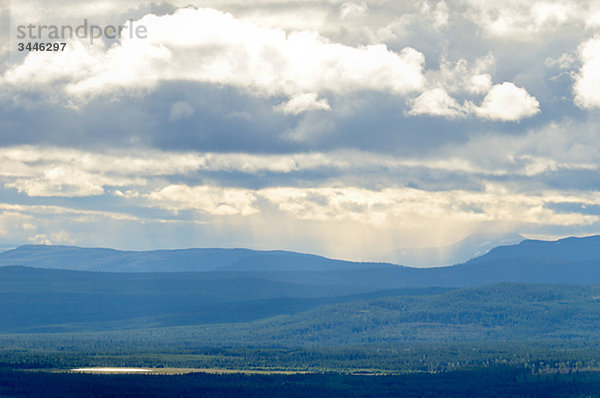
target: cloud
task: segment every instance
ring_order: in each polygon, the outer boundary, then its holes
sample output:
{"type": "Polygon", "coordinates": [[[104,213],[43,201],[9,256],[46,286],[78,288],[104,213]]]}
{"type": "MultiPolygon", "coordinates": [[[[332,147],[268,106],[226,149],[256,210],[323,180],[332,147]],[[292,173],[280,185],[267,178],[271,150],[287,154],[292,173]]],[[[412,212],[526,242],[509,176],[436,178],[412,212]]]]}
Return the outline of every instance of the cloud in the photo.
{"type": "Polygon", "coordinates": [[[437,88],[425,92],[412,101],[412,106],[407,115],[428,115],[445,117],[450,119],[473,114],[486,119],[505,121],[516,121],[533,116],[539,112],[539,102],[524,89],[516,86],[512,83],[505,82],[501,84],[494,85],[483,99],[481,106],[476,105],[469,101],[465,101],[464,105],[460,104],[443,89],[437,88]]]}
{"type": "Polygon", "coordinates": [[[577,61],[576,56],[571,52],[566,53],[562,53],[557,59],[547,58],[545,62],[545,66],[549,67],[553,67],[557,68],[561,70],[570,70],[577,61]]]}
{"type": "Polygon", "coordinates": [[[49,234],[37,234],[28,238],[29,241],[34,244],[44,245],[63,244],[67,243],[72,244],[76,242],[70,235],[67,231],[56,231],[49,234]]]}
{"type": "Polygon", "coordinates": [[[317,100],[317,94],[313,93],[308,93],[295,96],[292,99],[277,106],[274,109],[285,114],[297,115],[308,111],[317,110],[326,110],[324,111],[332,110],[326,99],[317,100]]]}
{"type": "Polygon", "coordinates": [[[430,12],[433,17],[434,25],[438,29],[447,25],[449,20],[449,10],[446,2],[444,0],[437,2],[437,3],[431,12],[429,5],[425,2],[423,7],[425,12],[429,13],[430,12]]]}
{"type": "Polygon", "coordinates": [[[25,147],[21,148],[0,149],[0,164],[4,168],[0,175],[0,181],[4,181],[4,188],[12,188],[29,196],[38,196],[42,197],[55,196],[66,197],[97,196],[105,193],[105,186],[125,186],[133,184],[143,184],[142,180],[134,175],[126,173],[126,168],[118,172],[119,158],[112,158],[113,162],[101,165],[103,161],[107,161],[108,157],[96,156],[78,151],[72,151],[57,149],[42,149],[25,147]],[[107,167],[117,173],[106,173],[107,167]]]}
{"type": "Polygon", "coordinates": [[[135,154],[116,149],[102,153],[52,147],[17,147],[0,149],[0,182],[5,188],[14,189],[29,196],[70,198],[109,195],[134,199],[148,192],[181,182],[209,178],[215,186],[233,184],[242,187],[267,187],[293,180],[299,185],[322,184],[332,179],[346,183],[360,182],[365,186],[383,186],[403,181],[418,180],[420,184],[436,189],[455,185],[467,178],[472,179],[476,186],[501,176],[506,180],[573,171],[596,171],[598,154],[595,149],[599,143],[592,132],[581,126],[564,125],[544,128],[521,137],[498,137],[491,134],[481,135],[457,146],[447,145],[444,150],[424,155],[417,154],[401,156],[356,150],[279,154],[171,152],[139,149],[135,154]],[[578,134],[571,134],[567,140],[563,132],[568,130],[577,130],[578,134]],[[553,142],[545,147],[536,142],[553,142]],[[500,154],[492,148],[504,148],[500,154]]]}
{"type": "Polygon", "coordinates": [[[237,215],[246,216],[257,213],[258,209],[255,206],[256,197],[251,192],[244,190],[232,188],[225,188],[206,186],[198,186],[192,187],[184,185],[170,185],[160,190],[152,193],[146,196],[150,201],[159,207],[174,211],[186,209],[191,209],[212,215],[223,216],[228,216],[237,215]]]}
{"type": "Polygon", "coordinates": [[[537,27],[541,27],[549,25],[561,25],[570,19],[571,15],[570,15],[573,11],[573,7],[567,4],[563,4],[554,2],[535,2],[531,8],[531,12],[534,22],[537,27]]]}
{"type": "Polygon", "coordinates": [[[503,2],[472,0],[467,0],[467,16],[484,30],[488,35],[516,40],[530,40],[538,34],[556,29],[570,22],[583,22],[588,17],[589,5],[584,2],[565,2],[530,0],[526,1],[508,0],[503,2]]]}
{"type": "Polygon", "coordinates": [[[426,72],[427,85],[434,88],[425,91],[410,102],[411,108],[406,115],[425,115],[438,116],[452,119],[472,115],[487,119],[502,121],[515,121],[532,116],[539,112],[539,103],[535,98],[528,94],[526,90],[518,87],[510,82],[506,82],[492,86],[492,77],[489,72],[494,66],[495,58],[490,52],[486,56],[476,59],[472,66],[463,58],[454,63],[442,59],[438,70],[430,70],[426,72]],[[482,94],[486,94],[480,106],[476,106],[471,100],[465,99],[461,105],[450,93],[467,98],[482,94]]]}
{"type": "Polygon", "coordinates": [[[62,196],[69,197],[102,195],[105,191],[102,185],[93,183],[93,180],[97,180],[96,176],[86,175],[83,173],[79,173],[62,169],[54,169],[46,173],[44,177],[39,178],[21,179],[17,179],[13,182],[4,183],[4,188],[15,188],[18,192],[22,192],[30,196],[46,197],[49,196],[62,196]],[[70,179],[74,177],[77,179],[70,179]]]}
{"type": "Polygon", "coordinates": [[[365,2],[357,3],[349,2],[345,2],[341,4],[339,14],[341,20],[355,18],[363,16],[368,12],[368,7],[365,2]]]}
{"type": "Polygon", "coordinates": [[[259,213],[267,215],[269,211],[264,201],[269,202],[288,217],[300,220],[339,222],[351,222],[389,228],[404,228],[424,222],[430,224],[441,220],[471,224],[498,222],[517,224],[558,225],[569,226],[593,224],[600,221],[600,216],[554,211],[552,207],[558,203],[566,204],[573,203],[592,205],[600,205],[600,197],[596,195],[580,195],[546,191],[540,194],[527,194],[514,192],[502,185],[488,184],[483,192],[458,190],[432,191],[410,188],[390,188],[375,190],[349,186],[343,187],[279,187],[254,190],[221,188],[209,186],[194,186],[172,185],[147,195],[148,205],[179,211],[187,209],[215,216],[230,216],[234,215],[249,216],[259,213]]]}
{"type": "Polygon", "coordinates": [[[31,243],[41,245],[51,245],[52,243],[45,234],[38,234],[28,239],[31,243]]]}
{"type": "Polygon", "coordinates": [[[494,85],[483,100],[480,107],[474,106],[474,112],[481,117],[494,120],[511,121],[517,121],[523,118],[531,117],[539,112],[539,102],[524,89],[516,86],[512,83],[504,82],[505,83],[494,85]]]}
{"type": "Polygon", "coordinates": [[[462,58],[455,62],[451,62],[446,59],[441,59],[439,70],[428,70],[426,73],[427,84],[434,87],[440,87],[451,93],[485,94],[492,88],[492,77],[490,73],[494,68],[496,60],[492,54],[488,53],[487,55],[478,58],[473,62],[469,63],[466,59],[462,58]]]}
{"type": "Polygon", "coordinates": [[[463,107],[444,90],[440,88],[437,88],[423,93],[412,102],[412,107],[408,113],[410,115],[425,115],[442,116],[450,118],[464,116],[466,113],[463,107]]]}
{"type": "Polygon", "coordinates": [[[582,63],[580,71],[576,74],[574,86],[575,99],[575,103],[582,108],[593,108],[600,107],[600,38],[594,38],[583,43],[579,48],[579,56],[582,63]]]}
{"type": "Polygon", "coordinates": [[[342,93],[364,90],[378,90],[401,95],[421,89],[423,82],[422,69],[425,57],[417,51],[407,47],[398,53],[391,51],[383,44],[355,47],[334,43],[314,32],[293,32],[288,34],[281,30],[261,27],[238,19],[229,14],[212,9],[198,9],[186,8],[164,16],[147,15],[134,23],[134,27],[145,25],[149,38],[143,39],[125,37],[122,41],[106,50],[100,45],[93,46],[85,43],[70,43],[68,50],[57,54],[30,53],[23,62],[7,71],[1,79],[6,86],[34,89],[41,84],[61,87],[69,96],[82,98],[133,89],[151,89],[165,81],[190,81],[226,85],[255,90],[264,95],[285,95],[291,97],[308,93],[342,93]],[[44,73],[38,73],[43,66],[44,73]]]}
{"type": "MultiPolygon", "coordinates": [[[[119,248],[137,247],[146,249],[174,245],[171,247],[179,247],[171,235],[165,236],[164,231],[167,226],[178,226],[181,222],[173,218],[165,219],[157,217],[156,210],[151,217],[137,217],[131,214],[131,207],[127,212],[90,210],[89,206],[75,206],[71,203],[61,200],[62,206],[46,205],[28,205],[10,204],[0,201],[0,236],[5,230],[11,232],[6,235],[5,242],[14,245],[29,243],[76,244],[86,246],[95,245],[119,248]],[[148,245],[147,239],[153,239],[156,237],[152,244],[148,245]],[[163,232],[155,236],[155,230],[163,232]]],[[[195,221],[187,221],[186,224],[195,225],[195,221]]]]}
{"type": "Polygon", "coordinates": [[[217,171],[246,173],[250,174],[267,172],[280,173],[288,173],[300,170],[309,170],[321,167],[331,167],[343,169],[350,167],[349,157],[356,157],[356,162],[371,162],[370,156],[353,155],[347,152],[337,154],[317,153],[272,154],[175,152],[171,152],[141,149],[135,153],[114,149],[104,153],[100,152],[41,146],[22,146],[20,147],[0,148],[0,178],[11,181],[15,179],[28,180],[44,180],[75,184],[79,181],[86,182],[101,186],[106,185],[119,187],[129,185],[145,185],[149,177],[164,178],[171,175],[187,176],[200,171],[213,172],[217,171]]]}
{"type": "Polygon", "coordinates": [[[19,23],[36,23],[44,21],[63,21],[66,19],[71,19],[77,22],[82,22],[83,18],[94,18],[95,21],[100,20],[109,20],[109,18],[129,13],[141,12],[145,13],[150,12],[151,7],[148,3],[141,0],[105,0],[99,1],[81,2],[70,0],[60,0],[54,1],[52,7],[42,7],[43,3],[39,0],[22,0],[18,2],[11,2],[10,7],[11,17],[19,23]]]}
{"type": "Polygon", "coordinates": [[[597,12],[592,13],[586,21],[586,27],[591,28],[595,28],[600,27],[600,10],[595,11],[597,12]]]}

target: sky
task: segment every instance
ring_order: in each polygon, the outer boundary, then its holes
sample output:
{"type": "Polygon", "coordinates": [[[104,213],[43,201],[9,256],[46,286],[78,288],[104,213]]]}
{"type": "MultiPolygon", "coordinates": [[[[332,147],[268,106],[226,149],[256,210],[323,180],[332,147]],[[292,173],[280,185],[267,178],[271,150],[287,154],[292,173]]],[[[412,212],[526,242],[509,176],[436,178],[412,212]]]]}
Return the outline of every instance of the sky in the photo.
{"type": "Polygon", "coordinates": [[[547,239],[600,233],[600,1],[427,0],[389,1],[172,0],[153,4],[141,1],[3,0],[0,9],[0,242],[6,246],[29,243],[111,247],[136,250],[195,247],[240,247],[295,250],[348,259],[394,261],[393,253],[402,248],[446,246],[475,233],[519,234],[547,239]],[[129,24],[119,37],[63,37],[64,51],[18,51],[19,43],[36,42],[35,37],[20,38],[18,27],[80,26],[86,22],[101,28],[129,24]]]}

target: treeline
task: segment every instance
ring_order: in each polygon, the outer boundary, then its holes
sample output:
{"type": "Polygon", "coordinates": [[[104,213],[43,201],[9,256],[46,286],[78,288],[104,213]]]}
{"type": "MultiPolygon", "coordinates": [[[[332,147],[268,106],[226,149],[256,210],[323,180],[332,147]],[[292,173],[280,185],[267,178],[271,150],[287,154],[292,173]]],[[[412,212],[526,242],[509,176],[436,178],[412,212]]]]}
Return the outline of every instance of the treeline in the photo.
{"type": "Polygon", "coordinates": [[[18,369],[68,369],[78,367],[138,367],[161,368],[210,368],[252,370],[286,370],[320,372],[391,374],[414,372],[440,373],[475,368],[491,368],[506,366],[526,370],[529,374],[568,373],[600,369],[600,344],[591,342],[569,343],[557,342],[548,342],[425,344],[376,345],[333,347],[292,348],[270,347],[190,347],[185,345],[168,347],[148,346],[144,350],[113,346],[108,342],[103,349],[92,351],[82,350],[83,346],[71,345],[71,350],[64,350],[62,345],[53,350],[28,349],[9,347],[0,350],[0,367],[18,369]]]}
{"type": "Polygon", "coordinates": [[[432,397],[468,397],[475,396],[498,397],[600,397],[600,372],[541,375],[531,375],[520,369],[500,367],[490,369],[462,371],[439,374],[418,374],[390,376],[360,376],[331,373],[284,375],[246,375],[238,374],[216,375],[198,373],[176,376],[146,375],[98,375],[0,370],[0,396],[21,397],[133,397],[296,397],[311,397],[316,398],[392,396],[427,398],[432,397]]]}

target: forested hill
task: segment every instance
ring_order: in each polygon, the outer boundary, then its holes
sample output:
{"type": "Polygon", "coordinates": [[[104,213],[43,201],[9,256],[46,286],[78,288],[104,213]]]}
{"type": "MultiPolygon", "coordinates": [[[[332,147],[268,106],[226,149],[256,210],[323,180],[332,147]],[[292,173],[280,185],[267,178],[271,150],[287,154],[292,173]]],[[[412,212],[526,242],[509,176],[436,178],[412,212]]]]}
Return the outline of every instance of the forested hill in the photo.
{"type": "Polygon", "coordinates": [[[294,346],[311,344],[338,345],[402,341],[463,341],[591,338],[600,339],[600,288],[591,286],[500,284],[485,287],[456,289],[426,288],[401,289],[351,295],[342,288],[307,286],[246,278],[212,279],[211,273],[151,273],[123,274],[31,269],[22,267],[2,267],[0,274],[0,333],[87,332],[173,327],[184,328],[169,331],[170,338],[202,342],[209,345],[253,344],[294,346]]]}
{"type": "Polygon", "coordinates": [[[567,261],[571,262],[600,261],[600,235],[595,235],[581,238],[575,237],[571,237],[553,241],[529,240],[525,240],[515,245],[501,246],[494,248],[484,255],[468,261],[471,263],[483,263],[501,260],[505,261],[516,260],[520,261],[527,260],[567,261]]]}

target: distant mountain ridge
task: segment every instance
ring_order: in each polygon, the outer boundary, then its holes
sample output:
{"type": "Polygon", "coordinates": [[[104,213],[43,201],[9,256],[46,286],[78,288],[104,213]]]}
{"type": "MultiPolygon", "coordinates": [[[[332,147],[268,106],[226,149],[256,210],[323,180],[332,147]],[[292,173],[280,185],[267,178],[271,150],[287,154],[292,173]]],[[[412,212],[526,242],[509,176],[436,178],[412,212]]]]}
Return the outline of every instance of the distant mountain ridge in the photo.
{"type": "Polygon", "coordinates": [[[585,237],[570,237],[561,239],[554,241],[530,240],[524,240],[518,244],[514,245],[499,246],[494,248],[484,255],[471,260],[468,262],[479,262],[496,261],[500,259],[544,259],[557,260],[580,261],[595,261],[600,260],[600,235],[596,235],[585,237]]]}
{"type": "Polygon", "coordinates": [[[377,268],[390,268],[398,266],[387,263],[375,263],[355,262],[331,259],[322,256],[277,250],[273,251],[263,251],[247,249],[200,248],[167,250],[139,251],[125,251],[103,248],[85,248],[70,246],[25,245],[0,253],[0,266],[18,265],[42,268],[88,271],[115,272],[191,272],[230,271],[324,271],[377,268]]]}
{"type": "Polygon", "coordinates": [[[516,245],[496,247],[484,255],[461,264],[446,267],[428,268],[413,268],[384,263],[366,263],[336,260],[314,255],[283,251],[259,251],[247,249],[206,249],[160,250],[144,252],[131,252],[108,249],[93,249],[65,246],[42,246],[28,245],[0,253],[0,266],[17,265],[39,268],[128,273],[173,272],[202,272],[216,275],[220,278],[231,278],[236,275],[267,280],[279,283],[298,283],[306,285],[349,287],[348,293],[408,287],[460,287],[481,286],[503,282],[518,283],[545,283],[600,284],[600,235],[581,238],[567,238],[554,241],[525,240],[516,245]]]}

